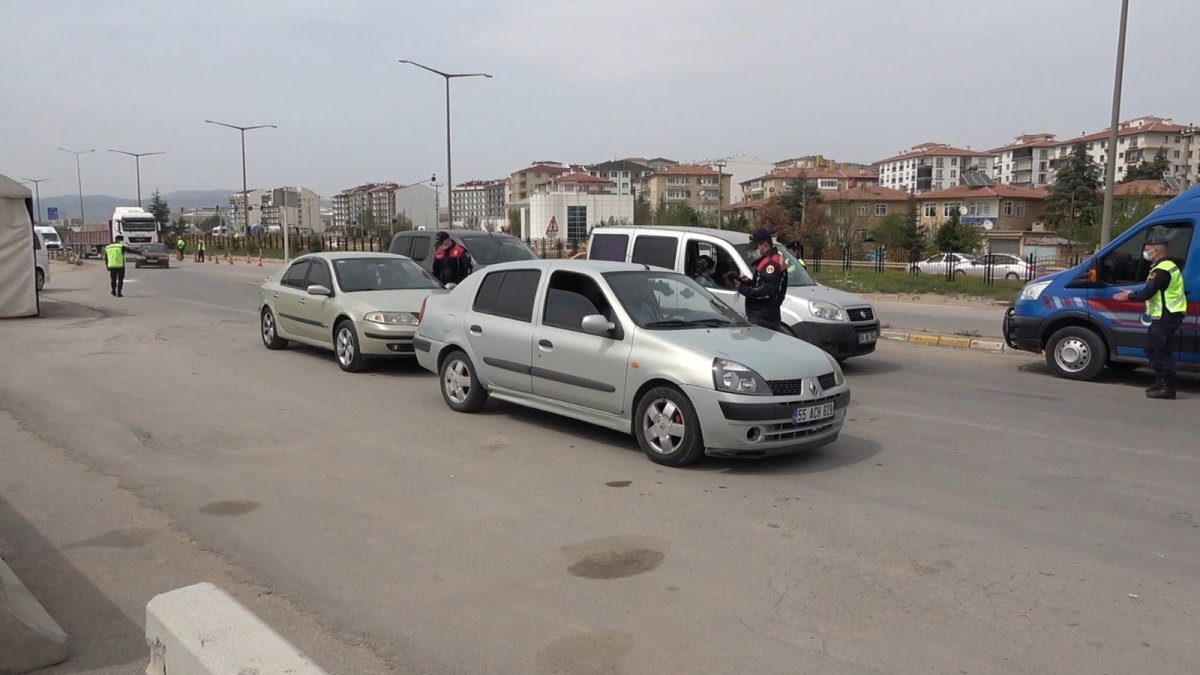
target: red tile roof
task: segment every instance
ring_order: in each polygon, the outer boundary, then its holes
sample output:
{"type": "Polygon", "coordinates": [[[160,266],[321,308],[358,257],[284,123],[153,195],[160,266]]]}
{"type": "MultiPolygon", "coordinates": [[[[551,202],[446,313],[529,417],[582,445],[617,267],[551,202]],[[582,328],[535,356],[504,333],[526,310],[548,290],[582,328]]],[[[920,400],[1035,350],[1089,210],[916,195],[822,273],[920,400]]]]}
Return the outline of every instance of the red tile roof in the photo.
{"type": "MultiPolygon", "coordinates": [[[[1172,123],[1168,120],[1154,120],[1139,126],[1129,125],[1118,128],[1118,136],[1129,136],[1144,133],[1163,133],[1167,134],[1180,133],[1186,130],[1186,126],[1172,123]]],[[[1080,136],[1058,143],[1062,145],[1099,140],[1106,140],[1109,136],[1109,131],[1106,130],[1080,136]]]]}
{"type": "Polygon", "coordinates": [[[909,192],[873,185],[861,184],[855,187],[833,191],[821,191],[821,197],[823,201],[907,201],[909,197],[909,192]]]}
{"type": "Polygon", "coordinates": [[[1016,138],[1013,142],[987,151],[987,154],[999,154],[1011,150],[1025,148],[1047,148],[1060,146],[1063,142],[1055,139],[1054,135],[1050,134],[1025,134],[1016,138]]]}
{"type": "Polygon", "coordinates": [[[558,177],[553,181],[558,183],[595,184],[613,185],[612,181],[581,172],[575,172],[558,177]]]}
{"type": "Polygon", "coordinates": [[[944,144],[928,143],[915,147],[906,152],[875,162],[875,164],[880,164],[923,156],[988,156],[989,152],[958,148],[944,144]]]}
{"type": "Polygon", "coordinates": [[[1043,188],[1025,188],[1002,184],[976,187],[961,185],[944,190],[923,193],[917,196],[919,201],[971,198],[997,198],[1040,200],[1045,199],[1047,195],[1047,190],[1043,188]]]}
{"type": "Polygon", "coordinates": [[[799,178],[802,173],[808,179],[836,179],[867,180],[874,181],[878,180],[878,173],[869,170],[835,169],[822,168],[818,169],[809,169],[790,168],[776,170],[769,173],[740,183],[742,185],[761,180],[799,178]]]}
{"type": "Polygon", "coordinates": [[[537,172],[561,173],[565,173],[570,170],[567,166],[543,163],[537,163],[514,173],[537,172]]]}
{"type": "Polygon", "coordinates": [[[766,198],[739,202],[724,207],[724,210],[729,211],[737,211],[761,208],[765,206],[772,201],[773,197],[766,198]]]}
{"type": "Polygon", "coordinates": [[[1142,195],[1153,196],[1172,197],[1180,194],[1180,190],[1171,188],[1164,180],[1146,179],[1117,184],[1114,188],[1114,196],[1142,195]]]}

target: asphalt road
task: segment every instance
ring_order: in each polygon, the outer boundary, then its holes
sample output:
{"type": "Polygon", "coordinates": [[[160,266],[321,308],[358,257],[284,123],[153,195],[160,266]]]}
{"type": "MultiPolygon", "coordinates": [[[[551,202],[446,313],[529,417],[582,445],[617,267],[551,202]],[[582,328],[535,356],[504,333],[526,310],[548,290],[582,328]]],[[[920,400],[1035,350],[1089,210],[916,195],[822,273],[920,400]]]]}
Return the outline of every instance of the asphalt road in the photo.
{"type": "Polygon", "coordinates": [[[951,303],[943,304],[928,302],[908,302],[892,300],[874,299],[873,303],[884,327],[912,331],[929,331],[941,333],[985,337],[1002,338],[1002,324],[1005,308],[1000,306],[987,307],[960,305],[951,303]]]}
{"type": "Polygon", "coordinates": [[[227,271],[199,270],[131,270],[125,299],[110,298],[95,266],[56,272],[43,319],[0,322],[0,408],[13,418],[0,451],[0,551],[76,640],[77,663],[131,673],[144,603],[155,591],[215,576],[331,672],[494,673],[1193,673],[1200,658],[1200,513],[1197,506],[1200,420],[1187,414],[1200,389],[1190,378],[1179,402],[1153,402],[1141,395],[1150,377],[1139,373],[1086,384],[1054,379],[1036,358],[884,343],[878,353],[847,365],[855,400],[841,441],[818,452],[763,462],[709,460],[692,469],[668,470],[647,461],[629,437],[498,403],[471,417],[446,410],[432,377],[408,363],[385,364],[372,374],[344,375],[328,355],[307,349],[267,352],[257,338],[253,284],[227,271]],[[122,630],[99,631],[95,616],[121,617],[122,630]]]}

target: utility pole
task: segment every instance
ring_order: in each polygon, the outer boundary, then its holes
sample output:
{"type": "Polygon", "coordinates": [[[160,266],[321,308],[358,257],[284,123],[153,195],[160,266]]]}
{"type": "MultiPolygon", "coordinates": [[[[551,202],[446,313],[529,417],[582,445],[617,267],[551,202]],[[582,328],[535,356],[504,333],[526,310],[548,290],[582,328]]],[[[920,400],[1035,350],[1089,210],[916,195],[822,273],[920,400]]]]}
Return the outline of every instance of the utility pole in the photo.
{"type": "Polygon", "coordinates": [[[205,120],[206,123],[222,126],[240,131],[241,139],[241,149],[242,167],[243,189],[242,193],[243,201],[243,234],[249,235],[249,200],[247,182],[246,164],[245,143],[245,131],[266,128],[278,129],[278,126],[270,124],[266,125],[242,126],[235,125],[209,120],[205,120]]]}
{"type": "Polygon", "coordinates": [[[43,178],[41,179],[23,179],[23,183],[32,183],[35,187],[35,201],[38,214],[34,224],[40,224],[42,220],[44,212],[42,210],[40,203],[40,183],[50,180],[49,178],[43,178]]]}
{"type": "MultiPolygon", "coordinates": [[[[445,183],[431,182],[431,186],[435,189],[435,200],[434,223],[435,229],[440,229],[440,189],[445,183]]],[[[453,222],[452,219],[450,227],[452,227],[453,222]]]]}
{"type": "Polygon", "coordinates": [[[1100,246],[1107,244],[1111,238],[1115,181],[1116,160],[1118,141],[1118,131],[1120,120],[1120,109],[1129,0],[1122,0],[1113,95],[1111,124],[1109,134],[1104,195],[1100,239],[1100,246]]]}
{"type": "Polygon", "coordinates": [[[82,190],[81,172],[80,155],[90,153],[96,150],[92,149],[81,151],[75,151],[59,147],[59,150],[74,155],[76,160],[77,168],[77,181],[79,197],[80,217],[80,227],[82,231],[86,226],[86,221],[84,215],[84,208],[82,190]]]}
{"type": "Polygon", "coordinates": [[[713,164],[718,170],[718,182],[717,186],[718,196],[718,202],[717,219],[718,229],[723,229],[723,170],[727,165],[726,160],[720,159],[713,164]]]}
{"type": "Polygon", "coordinates": [[[142,203],[140,183],[140,158],[145,156],[160,155],[165,154],[165,152],[153,152],[137,153],[121,150],[109,149],[109,152],[124,154],[135,158],[136,175],[137,185],[137,196],[138,206],[141,207],[142,203]]]}

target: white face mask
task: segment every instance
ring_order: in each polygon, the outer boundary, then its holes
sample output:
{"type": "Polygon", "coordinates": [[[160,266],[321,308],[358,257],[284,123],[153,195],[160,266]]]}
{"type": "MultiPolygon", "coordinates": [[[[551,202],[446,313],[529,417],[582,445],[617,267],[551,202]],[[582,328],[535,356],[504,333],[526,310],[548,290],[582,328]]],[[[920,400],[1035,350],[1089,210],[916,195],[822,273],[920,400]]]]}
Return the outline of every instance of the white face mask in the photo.
{"type": "Polygon", "coordinates": [[[1147,261],[1153,261],[1154,258],[1153,253],[1147,250],[1143,250],[1142,257],[1147,261]]]}

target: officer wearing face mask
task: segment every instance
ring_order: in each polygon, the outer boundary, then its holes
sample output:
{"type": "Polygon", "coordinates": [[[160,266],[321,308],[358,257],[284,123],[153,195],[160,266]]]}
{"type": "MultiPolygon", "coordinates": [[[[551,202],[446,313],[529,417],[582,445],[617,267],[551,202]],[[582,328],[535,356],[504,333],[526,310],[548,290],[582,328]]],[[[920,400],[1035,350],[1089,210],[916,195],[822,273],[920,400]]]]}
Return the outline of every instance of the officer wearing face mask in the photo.
{"type": "Polygon", "coordinates": [[[1146,391],[1146,396],[1153,399],[1176,399],[1176,366],[1173,356],[1172,339],[1181,326],[1186,315],[1187,304],[1181,270],[1174,261],[1167,259],[1168,240],[1160,238],[1147,239],[1142,256],[1152,264],[1148,279],[1141,290],[1135,291],[1126,289],[1114,294],[1113,299],[1120,301],[1145,301],[1147,315],[1151,318],[1146,345],[1147,357],[1156,374],[1155,382],[1146,391]]]}
{"type": "Polygon", "coordinates": [[[742,278],[735,281],[737,291],[745,297],[746,316],[750,323],[777,331],[782,331],[782,322],[780,310],[787,288],[787,276],[785,263],[781,255],[776,251],[771,233],[765,229],[760,229],[751,236],[751,243],[758,258],[751,264],[754,274],[752,278],[742,278]]]}

